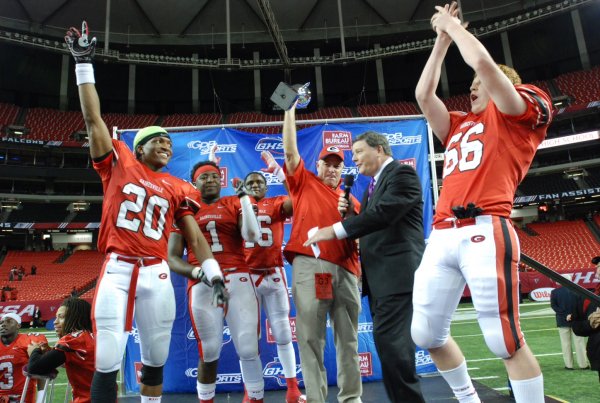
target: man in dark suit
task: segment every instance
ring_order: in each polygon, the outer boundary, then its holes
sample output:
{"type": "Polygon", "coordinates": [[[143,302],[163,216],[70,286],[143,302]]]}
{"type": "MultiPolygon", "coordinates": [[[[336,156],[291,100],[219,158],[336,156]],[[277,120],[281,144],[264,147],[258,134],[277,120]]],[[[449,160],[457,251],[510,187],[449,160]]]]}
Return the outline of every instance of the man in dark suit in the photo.
{"type": "Polygon", "coordinates": [[[415,348],[410,331],[412,316],[412,296],[414,272],[418,267],[425,247],[422,214],[422,194],[419,178],[413,168],[393,160],[390,146],[386,137],[378,133],[370,131],[357,136],[353,144],[353,159],[361,174],[372,178],[369,187],[364,194],[359,215],[352,214],[352,207],[344,197],[340,198],[338,208],[346,220],[321,229],[308,239],[305,245],[332,239],[359,238],[361,261],[363,272],[363,292],[368,295],[373,320],[374,338],[382,365],[384,382],[388,396],[392,402],[424,402],[415,369],[415,348]]]}

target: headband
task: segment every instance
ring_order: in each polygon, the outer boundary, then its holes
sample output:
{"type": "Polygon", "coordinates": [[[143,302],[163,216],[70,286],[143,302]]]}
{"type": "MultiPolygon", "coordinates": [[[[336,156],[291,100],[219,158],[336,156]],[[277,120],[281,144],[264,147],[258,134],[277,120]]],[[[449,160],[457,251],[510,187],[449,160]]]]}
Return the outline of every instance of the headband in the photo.
{"type": "Polygon", "coordinates": [[[221,174],[220,170],[216,167],[212,165],[204,165],[200,167],[194,172],[194,173],[192,177],[193,183],[195,183],[200,175],[206,172],[214,171],[216,173],[220,176],[221,176],[221,174]]]}

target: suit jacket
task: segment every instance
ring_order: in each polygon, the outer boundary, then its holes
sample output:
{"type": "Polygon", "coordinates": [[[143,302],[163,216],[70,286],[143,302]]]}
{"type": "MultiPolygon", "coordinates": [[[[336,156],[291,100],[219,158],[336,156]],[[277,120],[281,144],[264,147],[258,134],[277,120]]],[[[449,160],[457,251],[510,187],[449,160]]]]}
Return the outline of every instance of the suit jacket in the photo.
{"type": "Polygon", "coordinates": [[[363,196],[361,210],[358,215],[348,217],[342,224],[349,238],[360,238],[360,254],[363,273],[363,293],[376,298],[392,295],[412,292],[413,286],[414,274],[420,263],[425,246],[424,240],[422,191],[417,173],[413,168],[393,160],[383,170],[376,184],[372,197],[368,201],[368,189],[363,196]]]}

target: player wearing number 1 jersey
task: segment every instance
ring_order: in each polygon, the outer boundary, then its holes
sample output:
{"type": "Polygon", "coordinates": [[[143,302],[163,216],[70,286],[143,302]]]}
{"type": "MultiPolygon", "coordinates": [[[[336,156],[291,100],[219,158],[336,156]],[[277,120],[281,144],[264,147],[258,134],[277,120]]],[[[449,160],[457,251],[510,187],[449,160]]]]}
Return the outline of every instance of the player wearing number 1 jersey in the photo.
{"type": "Polygon", "coordinates": [[[488,348],[504,361],[516,402],[539,403],[544,402],[543,379],[539,365],[526,343],[519,323],[517,266],[519,258],[518,240],[509,218],[516,188],[527,172],[537,148],[545,137],[552,114],[552,105],[549,96],[534,86],[522,85],[518,74],[511,68],[496,64],[481,43],[466,30],[458,18],[457,3],[438,8],[430,22],[438,37],[416,88],[416,98],[433,131],[446,148],[443,175],[443,185],[435,216],[433,229],[419,268],[416,273],[413,294],[414,311],[411,331],[415,344],[428,349],[438,369],[453,390],[458,402],[480,402],[467,371],[465,357],[449,333],[451,317],[468,283],[480,325],[488,348]],[[435,93],[440,78],[442,62],[452,41],[456,44],[464,60],[476,72],[471,87],[471,111],[467,113],[449,112],[435,93]]]}
{"type": "Polygon", "coordinates": [[[181,180],[161,171],[172,157],[172,145],[169,134],[162,127],[150,126],[138,131],[133,142],[134,154],[121,141],[113,140],[100,114],[100,103],[96,90],[92,61],[97,38],[89,40],[87,24],[83,22],[81,32],[72,27],[64,38],[76,62],[76,75],[81,107],[87,130],[94,167],[102,179],[104,198],[98,247],[106,256],[95,293],[93,307],[93,323],[96,336],[96,359],[91,391],[92,402],[107,403],[116,401],[116,379],[133,319],[135,305],[135,318],[140,338],[142,369],[140,392],[142,402],[160,402],[162,393],[163,367],[167,359],[172,327],[175,316],[175,298],[166,260],[168,235],[175,220],[203,267],[195,270],[215,282],[222,278],[219,268],[193,218],[198,206],[187,195],[193,188],[181,180]]]}
{"type": "MultiPolygon", "coordinates": [[[[286,196],[265,197],[267,190],[266,177],[260,172],[250,172],[243,181],[248,192],[252,194],[256,200],[258,209],[257,216],[261,231],[261,235],[258,242],[245,242],[245,252],[246,262],[250,268],[251,277],[260,303],[267,315],[272,333],[276,343],[278,356],[281,363],[286,380],[287,390],[286,403],[297,403],[301,394],[298,388],[296,376],[296,359],[292,341],[292,334],[289,319],[290,307],[286,275],[283,265],[282,248],[285,219],[292,216],[293,210],[291,199],[286,196]]],[[[268,165],[270,159],[274,165],[278,165],[269,153],[262,152],[271,158],[265,159],[268,165]]]]}
{"type": "MultiPolygon", "coordinates": [[[[237,196],[221,197],[221,173],[217,165],[211,161],[201,161],[192,168],[191,178],[201,195],[200,208],[195,218],[224,274],[226,286],[230,296],[228,308],[225,315],[234,345],[240,359],[240,364],[244,385],[252,402],[262,402],[264,391],[264,385],[261,362],[258,353],[258,328],[259,312],[258,303],[250,277],[249,269],[244,260],[244,240],[257,241],[259,229],[250,198],[243,189],[243,183],[237,185],[237,196]]],[[[210,290],[203,281],[190,280],[188,284],[189,307],[192,324],[198,344],[199,354],[197,389],[200,402],[212,402],[215,394],[218,359],[221,351],[223,334],[223,309],[210,306],[210,290]]],[[[171,234],[169,242],[169,265],[174,272],[184,272],[189,269],[189,264],[196,265],[196,255],[188,251],[188,264],[182,260],[184,241],[176,231],[171,234]]]]}
{"type": "Polygon", "coordinates": [[[0,323],[0,402],[7,403],[16,403],[20,401],[22,393],[26,393],[25,403],[32,403],[36,402],[35,393],[37,382],[35,379],[31,379],[27,391],[24,392],[26,377],[23,372],[24,367],[28,364],[29,357],[28,352],[28,346],[32,343],[38,343],[44,345],[47,350],[48,342],[45,336],[37,334],[25,334],[19,333],[21,322],[20,316],[14,313],[3,314],[0,323]]]}

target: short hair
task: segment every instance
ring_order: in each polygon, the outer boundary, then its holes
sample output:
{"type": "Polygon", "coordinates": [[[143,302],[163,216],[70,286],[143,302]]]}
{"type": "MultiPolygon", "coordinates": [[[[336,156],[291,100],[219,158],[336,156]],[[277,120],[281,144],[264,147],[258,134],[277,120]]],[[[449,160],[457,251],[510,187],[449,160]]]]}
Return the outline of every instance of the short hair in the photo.
{"type": "MultiPolygon", "coordinates": [[[[506,65],[502,64],[497,64],[498,67],[502,72],[505,76],[507,76],[513,85],[518,85],[522,84],[522,80],[520,76],[515,69],[506,65]]],[[[475,72],[474,77],[478,76],[475,72]]]]}
{"type": "Polygon", "coordinates": [[[75,331],[86,330],[92,333],[91,307],[90,303],[78,297],[72,297],[65,299],[61,305],[65,307],[67,311],[65,315],[65,320],[62,329],[64,334],[68,334],[75,331]]]}
{"type": "Polygon", "coordinates": [[[377,148],[378,146],[382,146],[385,155],[392,156],[392,151],[386,136],[374,131],[367,131],[357,136],[353,141],[354,143],[360,141],[365,141],[370,147],[377,148]]]}
{"type": "Polygon", "coordinates": [[[194,181],[194,175],[195,173],[200,167],[209,165],[215,167],[218,171],[219,169],[218,165],[217,165],[214,161],[205,160],[199,162],[194,165],[190,173],[190,177],[192,184],[194,181]]]}
{"type": "Polygon", "coordinates": [[[254,174],[261,176],[265,183],[265,185],[267,185],[267,181],[266,177],[263,172],[259,171],[250,171],[244,178],[244,185],[248,178],[248,177],[254,174]]]}

